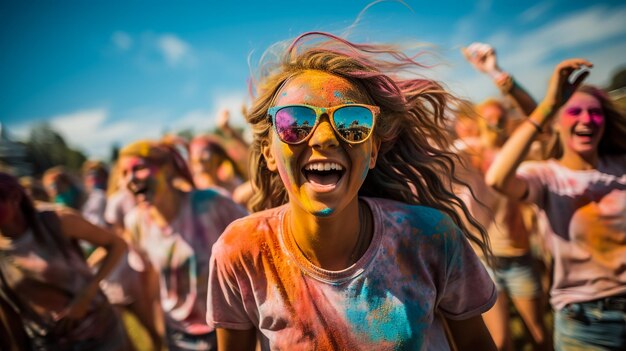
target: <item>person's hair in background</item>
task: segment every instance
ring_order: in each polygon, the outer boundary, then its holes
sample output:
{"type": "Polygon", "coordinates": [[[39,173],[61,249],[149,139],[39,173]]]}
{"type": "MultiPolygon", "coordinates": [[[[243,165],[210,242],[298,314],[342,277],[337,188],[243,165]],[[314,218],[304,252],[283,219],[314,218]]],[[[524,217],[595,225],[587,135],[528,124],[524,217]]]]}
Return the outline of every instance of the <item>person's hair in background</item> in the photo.
{"type": "Polygon", "coordinates": [[[49,202],[49,197],[41,181],[34,177],[27,176],[19,177],[19,182],[31,199],[34,201],[49,202]]]}
{"type": "MultiPolygon", "coordinates": [[[[32,200],[27,191],[14,176],[6,173],[0,172],[0,201],[6,201],[12,198],[19,198],[19,210],[22,214],[27,225],[33,232],[35,238],[40,244],[45,245],[50,240],[56,240],[57,236],[46,237],[44,229],[40,225],[40,223],[37,217],[37,210],[32,200]]],[[[59,242],[58,245],[66,256],[68,255],[66,247],[59,242]]]]}
{"type": "Polygon", "coordinates": [[[84,195],[78,181],[70,173],[64,166],[56,166],[45,171],[43,175],[43,183],[51,202],[63,205],[75,209],[80,209],[84,200],[84,195]]]}

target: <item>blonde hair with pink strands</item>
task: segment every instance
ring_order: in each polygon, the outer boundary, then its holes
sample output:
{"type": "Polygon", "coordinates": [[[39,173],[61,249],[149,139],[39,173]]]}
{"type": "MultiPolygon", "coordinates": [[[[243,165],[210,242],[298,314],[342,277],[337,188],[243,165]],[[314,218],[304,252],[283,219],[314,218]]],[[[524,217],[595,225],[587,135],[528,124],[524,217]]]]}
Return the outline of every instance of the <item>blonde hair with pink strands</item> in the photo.
{"type": "Polygon", "coordinates": [[[353,43],[331,34],[319,32],[309,32],[298,37],[275,56],[270,52],[263,56],[258,77],[251,85],[251,91],[255,91],[256,96],[247,116],[254,138],[251,148],[250,163],[251,178],[255,191],[249,205],[253,212],[281,205],[288,201],[286,190],[278,174],[269,170],[262,154],[262,146],[270,140],[272,126],[267,114],[277,93],[286,82],[306,70],[317,70],[345,78],[365,92],[370,97],[371,103],[380,107],[381,111],[373,136],[382,143],[375,168],[370,170],[360,191],[360,195],[391,199],[409,204],[417,204],[433,207],[449,215],[463,231],[468,239],[478,245],[487,257],[491,256],[485,230],[472,218],[463,202],[451,191],[453,184],[464,184],[454,175],[457,156],[450,151],[451,140],[445,128],[452,122],[453,106],[463,104],[460,100],[449,93],[439,82],[421,77],[419,71],[426,72],[430,68],[415,61],[422,53],[409,57],[393,45],[364,44],[353,43]],[[468,230],[467,225],[474,227],[475,231],[468,230]],[[458,213],[464,214],[466,221],[458,213]],[[479,233],[476,237],[471,232],[479,233]]]}

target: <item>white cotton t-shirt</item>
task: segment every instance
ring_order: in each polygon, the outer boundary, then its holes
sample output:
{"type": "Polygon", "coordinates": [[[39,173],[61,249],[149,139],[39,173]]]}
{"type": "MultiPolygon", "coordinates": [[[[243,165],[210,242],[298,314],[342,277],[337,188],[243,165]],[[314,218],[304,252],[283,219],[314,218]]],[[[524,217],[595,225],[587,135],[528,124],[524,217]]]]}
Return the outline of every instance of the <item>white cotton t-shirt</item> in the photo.
{"type": "Polygon", "coordinates": [[[626,155],[614,155],[601,158],[595,170],[572,170],[561,165],[555,160],[522,163],[517,174],[527,181],[529,188],[528,201],[534,203],[545,212],[548,223],[546,235],[547,245],[551,250],[554,258],[554,280],[551,291],[551,303],[556,310],[561,309],[569,303],[583,302],[626,293],[626,155]]]}

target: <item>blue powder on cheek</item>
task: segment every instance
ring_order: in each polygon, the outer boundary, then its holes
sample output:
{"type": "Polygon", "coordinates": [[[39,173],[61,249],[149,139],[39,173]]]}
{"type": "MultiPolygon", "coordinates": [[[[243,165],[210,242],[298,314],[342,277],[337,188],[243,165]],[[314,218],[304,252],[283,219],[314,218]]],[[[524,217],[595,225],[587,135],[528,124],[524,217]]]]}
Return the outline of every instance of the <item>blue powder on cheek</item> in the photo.
{"type": "Polygon", "coordinates": [[[334,95],[334,97],[338,98],[342,98],[343,96],[343,94],[341,92],[337,91],[335,91],[333,95],[334,95]]]}
{"type": "Polygon", "coordinates": [[[333,210],[329,208],[325,208],[318,212],[318,215],[324,217],[330,216],[333,212],[333,210]]]}

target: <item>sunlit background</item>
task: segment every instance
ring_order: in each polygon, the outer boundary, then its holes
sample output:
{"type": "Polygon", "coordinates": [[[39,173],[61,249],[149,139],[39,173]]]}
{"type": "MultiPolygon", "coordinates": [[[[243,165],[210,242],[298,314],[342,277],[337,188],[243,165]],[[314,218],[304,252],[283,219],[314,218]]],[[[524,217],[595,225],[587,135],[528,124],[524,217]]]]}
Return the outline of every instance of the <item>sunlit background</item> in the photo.
{"type": "MultiPolygon", "coordinates": [[[[14,142],[61,138],[70,149],[91,158],[109,159],[115,147],[140,138],[156,138],[167,132],[195,132],[212,130],[218,110],[228,108],[234,116],[233,124],[243,126],[241,106],[249,102],[247,80],[262,52],[273,43],[291,38],[305,31],[320,30],[340,34],[354,22],[358,15],[372,1],[200,1],[1,1],[0,9],[0,119],[4,141],[14,142]]],[[[403,3],[391,1],[377,3],[367,9],[349,37],[355,40],[399,43],[417,41],[434,44],[443,64],[435,72],[435,76],[460,95],[476,101],[498,94],[488,78],[477,73],[462,58],[459,49],[475,41],[490,43],[497,49],[500,65],[515,76],[537,99],[541,98],[552,69],[560,60],[570,57],[584,57],[596,63],[588,82],[607,88],[618,71],[626,66],[626,4],[622,1],[579,1],[565,0],[538,2],[510,1],[407,1],[403,3]]]]}

